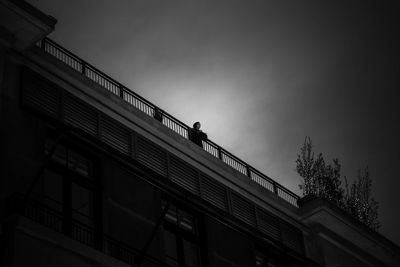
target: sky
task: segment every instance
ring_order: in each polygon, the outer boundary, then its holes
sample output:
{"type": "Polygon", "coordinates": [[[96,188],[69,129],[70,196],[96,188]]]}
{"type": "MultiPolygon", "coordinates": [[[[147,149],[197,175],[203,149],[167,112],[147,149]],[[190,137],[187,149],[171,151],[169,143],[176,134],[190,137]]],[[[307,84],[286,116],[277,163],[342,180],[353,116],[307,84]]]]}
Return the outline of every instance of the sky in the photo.
{"type": "Polygon", "coordinates": [[[337,157],[342,165],[342,173],[351,181],[355,179],[359,168],[369,167],[373,185],[373,196],[379,203],[380,233],[400,245],[400,212],[397,206],[400,202],[400,176],[397,170],[400,146],[398,141],[400,116],[398,88],[400,84],[399,21],[396,17],[400,10],[385,1],[359,0],[319,1],[275,0],[225,0],[156,0],[27,0],[33,5],[58,20],[55,31],[48,36],[52,39],[188,125],[198,120],[210,139],[291,190],[300,195],[299,184],[301,180],[295,170],[297,154],[306,136],[311,136],[316,154],[321,152],[328,162],[337,157]]]}

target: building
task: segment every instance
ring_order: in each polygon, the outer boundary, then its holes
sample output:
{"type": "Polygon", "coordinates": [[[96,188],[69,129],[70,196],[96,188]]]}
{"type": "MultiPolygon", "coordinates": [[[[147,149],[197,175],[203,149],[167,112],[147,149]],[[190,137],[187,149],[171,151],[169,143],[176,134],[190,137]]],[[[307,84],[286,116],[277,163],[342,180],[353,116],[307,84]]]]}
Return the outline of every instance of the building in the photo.
{"type": "Polygon", "coordinates": [[[320,199],[301,199],[290,191],[211,141],[203,142],[204,149],[188,140],[188,126],[130,90],[58,44],[44,37],[53,30],[56,21],[22,0],[0,0],[0,85],[1,151],[0,220],[1,266],[254,266],[400,266],[400,248],[379,234],[372,231],[337,208],[320,199]]]}

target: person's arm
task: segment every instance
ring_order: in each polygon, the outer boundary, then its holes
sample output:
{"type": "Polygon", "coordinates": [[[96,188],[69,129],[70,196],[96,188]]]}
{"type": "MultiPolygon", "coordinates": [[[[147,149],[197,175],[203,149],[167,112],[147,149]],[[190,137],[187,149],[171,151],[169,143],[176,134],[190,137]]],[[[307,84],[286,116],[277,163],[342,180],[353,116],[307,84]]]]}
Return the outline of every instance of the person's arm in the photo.
{"type": "Polygon", "coordinates": [[[192,141],[193,141],[193,132],[191,128],[189,128],[188,131],[188,139],[192,141]]]}
{"type": "Polygon", "coordinates": [[[208,137],[206,133],[202,132],[201,133],[201,139],[205,141],[206,141],[208,137]]]}

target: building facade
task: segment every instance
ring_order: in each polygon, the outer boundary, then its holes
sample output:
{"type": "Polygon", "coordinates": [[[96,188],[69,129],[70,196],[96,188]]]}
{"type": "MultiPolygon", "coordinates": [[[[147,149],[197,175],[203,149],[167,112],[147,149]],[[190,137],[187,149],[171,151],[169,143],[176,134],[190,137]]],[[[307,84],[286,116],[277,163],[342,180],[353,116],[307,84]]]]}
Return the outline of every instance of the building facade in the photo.
{"type": "Polygon", "coordinates": [[[400,266],[400,248],[379,234],[372,231],[331,204],[319,199],[301,199],[290,191],[211,141],[203,142],[203,148],[188,140],[189,127],[61,46],[45,37],[54,30],[55,20],[23,1],[13,0],[0,0],[0,104],[1,134],[0,233],[1,265],[7,266],[255,266],[400,266]]]}

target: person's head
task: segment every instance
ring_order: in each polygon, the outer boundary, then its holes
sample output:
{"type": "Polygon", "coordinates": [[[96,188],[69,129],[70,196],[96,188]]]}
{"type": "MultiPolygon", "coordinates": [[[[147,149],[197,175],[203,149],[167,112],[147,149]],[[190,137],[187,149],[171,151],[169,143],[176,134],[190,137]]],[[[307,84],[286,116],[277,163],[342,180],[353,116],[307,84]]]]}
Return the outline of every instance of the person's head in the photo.
{"type": "Polygon", "coordinates": [[[201,126],[200,122],[195,122],[193,125],[193,129],[199,130],[201,126]]]}

